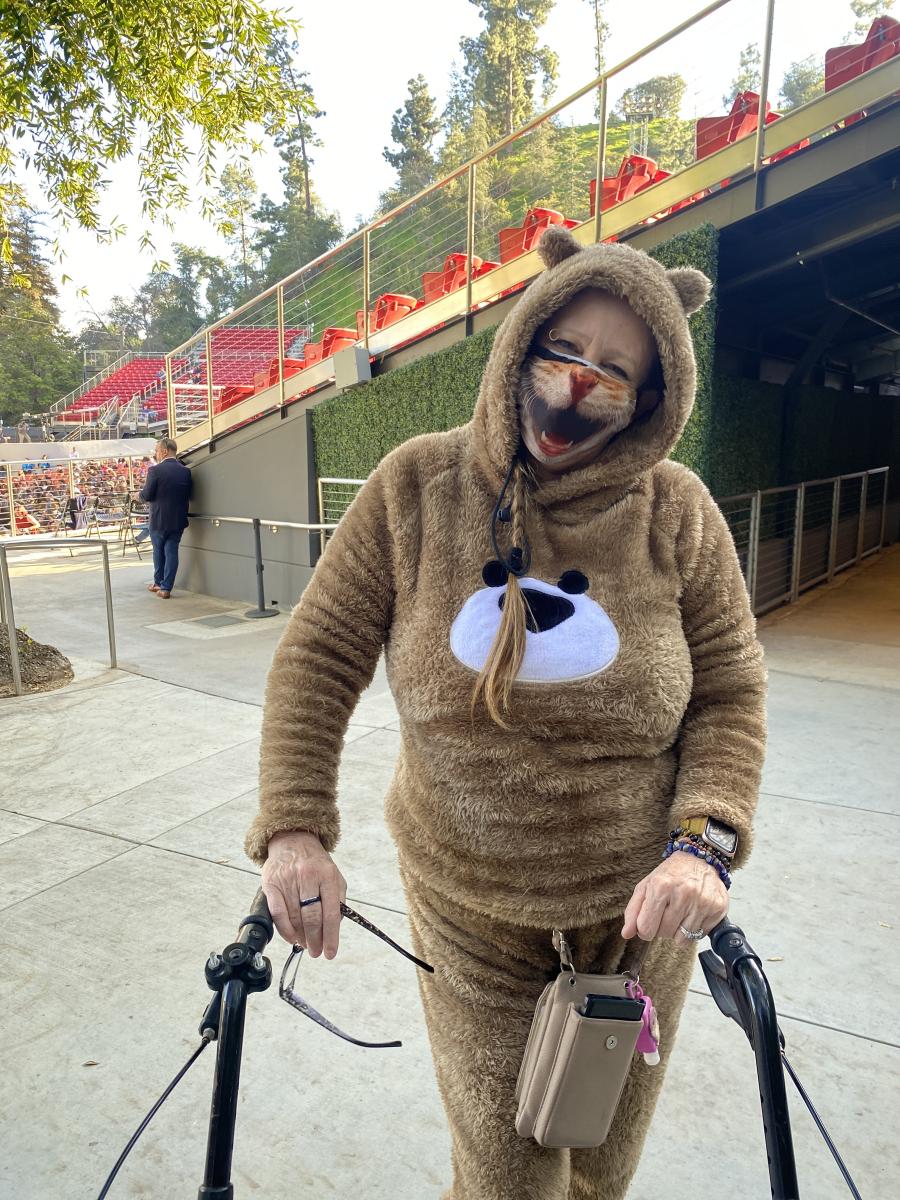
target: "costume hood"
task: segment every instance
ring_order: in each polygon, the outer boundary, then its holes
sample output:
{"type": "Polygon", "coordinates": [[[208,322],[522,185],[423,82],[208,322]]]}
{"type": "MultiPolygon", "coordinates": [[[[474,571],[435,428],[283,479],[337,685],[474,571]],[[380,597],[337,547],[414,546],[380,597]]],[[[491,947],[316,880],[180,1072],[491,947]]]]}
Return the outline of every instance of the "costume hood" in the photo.
{"type": "Polygon", "coordinates": [[[662,396],[642,413],[640,394],[636,419],[610,441],[592,462],[537,485],[532,497],[546,508],[566,508],[575,519],[586,501],[589,509],[607,506],[629,490],[642,474],[666,457],[677,442],[694,405],[696,371],[687,317],[705,304],[711,289],[710,280],[698,269],[681,267],[668,270],[646,253],[620,243],[603,243],[582,247],[567,229],[552,226],[542,235],[538,251],[547,268],[533,282],[499,328],[484,374],[473,417],[473,449],[477,463],[499,490],[520,444],[519,394],[521,370],[533,338],[540,326],[580,291],[594,286],[624,299],[649,328],[657,345],[663,381],[662,396]]]}

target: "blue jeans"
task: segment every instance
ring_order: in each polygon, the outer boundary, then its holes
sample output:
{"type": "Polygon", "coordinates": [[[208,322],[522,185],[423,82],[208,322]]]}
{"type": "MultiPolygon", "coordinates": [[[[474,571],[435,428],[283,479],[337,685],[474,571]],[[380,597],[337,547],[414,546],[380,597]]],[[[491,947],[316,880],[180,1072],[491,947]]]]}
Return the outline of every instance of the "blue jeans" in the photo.
{"type": "Polygon", "coordinates": [[[179,546],[183,531],[165,531],[151,530],[150,534],[153,550],[154,582],[161,591],[171,591],[174,585],[179,559],[179,546]]]}

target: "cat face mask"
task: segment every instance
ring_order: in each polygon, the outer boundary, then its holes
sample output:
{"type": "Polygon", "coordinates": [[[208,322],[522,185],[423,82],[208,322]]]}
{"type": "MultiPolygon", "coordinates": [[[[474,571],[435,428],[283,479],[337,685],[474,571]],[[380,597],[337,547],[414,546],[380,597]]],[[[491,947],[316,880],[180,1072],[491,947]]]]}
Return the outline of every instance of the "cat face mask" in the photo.
{"type": "Polygon", "coordinates": [[[534,341],[523,366],[521,423],[523,440],[531,455],[538,461],[558,467],[587,461],[614,436],[629,425],[635,414],[637,403],[637,389],[627,381],[576,355],[549,348],[534,341]]]}

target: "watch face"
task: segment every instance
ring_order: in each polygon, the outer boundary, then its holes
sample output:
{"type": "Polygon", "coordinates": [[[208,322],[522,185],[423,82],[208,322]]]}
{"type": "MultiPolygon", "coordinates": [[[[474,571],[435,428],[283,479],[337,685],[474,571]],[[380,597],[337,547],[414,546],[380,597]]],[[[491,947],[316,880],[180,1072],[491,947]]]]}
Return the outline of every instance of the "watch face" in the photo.
{"type": "Polygon", "coordinates": [[[712,818],[707,822],[706,833],[707,839],[716,847],[729,856],[733,856],[736,850],[737,842],[737,833],[729,826],[712,818]]]}

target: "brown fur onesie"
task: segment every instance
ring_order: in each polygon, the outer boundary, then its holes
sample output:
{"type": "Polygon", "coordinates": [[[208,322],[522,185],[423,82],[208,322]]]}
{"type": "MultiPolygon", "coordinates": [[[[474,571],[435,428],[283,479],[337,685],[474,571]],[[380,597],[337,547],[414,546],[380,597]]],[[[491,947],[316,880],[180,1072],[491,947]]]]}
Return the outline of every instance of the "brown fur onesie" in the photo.
{"type": "Polygon", "coordinates": [[[748,853],[764,745],[764,670],[743,580],[728,527],[700,479],[668,459],[694,403],[695,367],[686,314],[705,302],[709,281],[692,269],[667,270],[644,253],[612,243],[582,249],[562,230],[549,230],[540,243],[547,267],[498,330],[472,421],[458,430],[413,438],[386,457],[365,484],[331,540],[282,638],[269,676],[262,739],[260,811],[247,837],[248,853],[260,863],[277,830],[311,829],[330,851],[339,839],[335,789],[343,732],[383,650],[402,730],[400,757],[386,801],[386,818],[397,843],[416,952],[437,967],[420,983],[437,1075],[452,1132],[454,1180],[447,1200],[622,1200],[639,1158],[692,970],[693,953],[664,939],[652,943],[641,979],[660,1011],[663,1061],[653,1069],[636,1059],[607,1142],[592,1150],[548,1150],[514,1132],[514,1085],[536,999],[559,965],[549,940],[552,926],[571,931],[578,969],[616,970],[622,957],[621,916],[636,884],[658,865],[668,831],[679,818],[709,813],[739,830],[739,866],[748,853]],[[517,400],[521,364],[537,327],[587,285],[624,297],[655,336],[665,385],[660,403],[613,439],[592,463],[535,487],[527,515],[532,558],[527,581],[558,605],[562,574],[575,570],[587,577],[588,589],[570,600],[573,614],[547,631],[532,632],[511,705],[511,732],[469,709],[477,666],[484,656],[485,630],[503,590],[484,585],[481,569],[491,558],[491,512],[520,439],[517,400]]]}

